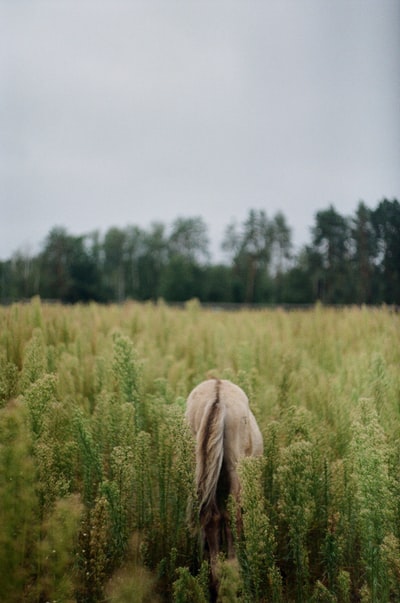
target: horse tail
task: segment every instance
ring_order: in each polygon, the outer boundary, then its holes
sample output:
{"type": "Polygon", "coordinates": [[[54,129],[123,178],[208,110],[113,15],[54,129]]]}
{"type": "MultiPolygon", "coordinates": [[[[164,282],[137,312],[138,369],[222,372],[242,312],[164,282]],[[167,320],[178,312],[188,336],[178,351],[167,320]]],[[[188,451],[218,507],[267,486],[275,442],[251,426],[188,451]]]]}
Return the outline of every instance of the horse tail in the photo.
{"type": "Polygon", "coordinates": [[[217,487],[222,465],[224,453],[224,440],[225,406],[220,398],[220,388],[221,384],[220,380],[216,380],[216,387],[215,396],[207,405],[200,426],[197,436],[196,461],[196,482],[199,505],[199,514],[202,525],[207,524],[214,515],[219,513],[217,503],[217,487]]]}

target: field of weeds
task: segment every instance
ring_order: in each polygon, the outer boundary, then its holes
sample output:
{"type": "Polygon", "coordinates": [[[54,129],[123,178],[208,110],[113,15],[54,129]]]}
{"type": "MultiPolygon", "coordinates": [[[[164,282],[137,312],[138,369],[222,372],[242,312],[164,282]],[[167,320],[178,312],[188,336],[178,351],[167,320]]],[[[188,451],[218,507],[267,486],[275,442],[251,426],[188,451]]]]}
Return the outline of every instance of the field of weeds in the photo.
{"type": "Polygon", "coordinates": [[[313,309],[305,311],[262,310],[225,312],[201,309],[194,300],[181,310],[159,305],[79,306],[44,305],[37,300],[0,309],[0,599],[6,603],[71,603],[208,602],[208,565],[201,559],[198,539],[188,523],[188,502],[193,494],[193,442],[183,421],[186,395],[198,382],[213,376],[231,379],[245,390],[264,437],[265,458],[242,463],[243,533],[236,544],[239,568],[221,562],[220,602],[338,602],[397,602],[400,594],[400,316],[386,308],[313,309]]]}

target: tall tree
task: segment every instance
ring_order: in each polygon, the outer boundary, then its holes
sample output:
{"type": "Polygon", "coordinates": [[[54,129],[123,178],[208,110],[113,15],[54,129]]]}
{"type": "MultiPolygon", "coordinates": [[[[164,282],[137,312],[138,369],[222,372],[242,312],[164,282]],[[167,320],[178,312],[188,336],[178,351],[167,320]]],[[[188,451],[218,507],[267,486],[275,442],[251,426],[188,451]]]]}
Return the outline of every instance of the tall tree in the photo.
{"type": "Polygon", "coordinates": [[[194,217],[190,218],[178,218],[173,222],[168,244],[170,256],[174,256],[178,255],[184,258],[189,262],[194,264],[201,265],[209,260],[209,241],[207,227],[204,221],[201,217],[194,217]]]}
{"type": "Polygon", "coordinates": [[[372,220],[375,230],[377,238],[378,256],[378,264],[382,282],[382,302],[400,304],[400,203],[395,199],[391,200],[383,199],[372,213],[372,220]]]}
{"type": "Polygon", "coordinates": [[[168,240],[165,225],[156,221],[151,226],[150,230],[144,234],[143,239],[142,251],[138,259],[138,273],[140,286],[139,291],[139,299],[145,300],[150,299],[156,300],[161,296],[161,278],[168,262],[168,240]]]}
{"type": "Polygon", "coordinates": [[[131,298],[141,299],[141,286],[139,264],[140,266],[140,259],[145,252],[146,246],[146,232],[137,226],[128,226],[125,230],[125,246],[123,260],[124,271],[126,287],[126,295],[131,298]]]}
{"type": "Polygon", "coordinates": [[[66,302],[96,300],[100,299],[99,292],[99,275],[97,266],[86,244],[85,236],[74,237],[69,235],[65,229],[57,227],[51,230],[46,240],[45,245],[40,257],[42,276],[40,286],[40,293],[42,297],[59,299],[66,302]]]}
{"type": "Polygon", "coordinates": [[[260,290],[265,286],[268,267],[270,262],[271,256],[272,246],[274,239],[274,230],[272,225],[268,219],[265,211],[251,209],[240,231],[238,231],[235,224],[230,224],[226,230],[225,237],[222,245],[224,250],[231,254],[234,270],[243,284],[244,294],[243,302],[249,303],[257,301],[256,289],[258,280],[260,290]]]}
{"type": "Polygon", "coordinates": [[[353,250],[352,249],[353,271],[353,278],[355,285],[355,301],[359,303],[369,303],[373,302],[373,288],[375,268],[374,260],[377,252],[377,240],[372,221],[372,211],[361,201],[357,208],[355,215],[352,219],[351,231],[353,250]]]}
{"type": "Polygon", "coordinates": [[[183,301],[195,297],[201,298],[203,294],[202,284],[203,280],[203,264],[209,260],[207,227],[201,216],[191,218],[178,218],[173,222],[167,244],[168,252],[168,258],[160,280],[160,295],[169,301],[183,301]]]}
{"type": "Polygon", "coordinates": [[[71,253],[68,266],[71,282],[70,289],[64,301],[72,302],[72,303],[80,301],[103,301],[99,268],[92,254],[92,250],[90,246],[90,237],[84,236],[71,237],[71,253]]]}
{"type": "Polygon", "coordinates": [[[291,230],[287,223],[284,215],[282,212],[278,212],[274,217],[272,221],[272,261],[274,273],[275,287],[275,300],[279,302],[282,301],[283,285],[283,275],[288,267],[288,263],[291,258],[292,243],[291,236],[291,230]]]}
{"type": "Polygon", "coordinates": [[[119,302],[124,300],[126,296],[125,262],[126,246],[126,231],[112,226],[106,233],[103,244],[104,256],[104,276],[106,288],[112,299],[119,302]]]}
{"type": "Polygon", "coordinates": [[[198,264],[190,261],[182,255],[173,255],[170,259],[162,275],[160,285],[160,293],[163,298],[168,301],[174,301],[179,302],[186,301],[193,298],[203,299],[203,283],[204,269],[198,264]]]}
{"type": "Polygon", "coordinates": [[[320,298],[324,301],[331,303],[345,303],[351,300],[352,286],[349,271],[349,263],[350,229],[348,219],[340,215],[332,205],[328,209],[317,212],[315,218],[315,225],[312,229],[314,249],[320,254],[322,261],[322,271],[319,290],[320,298]]]}
{"type": "Polygon", "coordinates": [[[301,249],[292,266],[283,273],[282,278],[282,292],[281,297],[277,301],[285,303],[304,304],[309,304],[314,302],[317,297],[318,280],[313,282],[321,267],[321,258],[318,253],[317,255],[310,247],[306,246],[301,249]]]}
{"type": "Polygon", "coordinates": [[[14,253],[8,264],[8,281],[9,297],[12,299],[27,299],[38,294],[39,290],[40,276],[40,268],[38,258],[32,255],[27,251],[20,250],[14,253]]]}
{"type": "Polygon", "coordinates": [[[218,264],[216,265],[208,265],[204,270],[203,295],[202,299],[206,302],[221,303],[234,301],[232,275],[232,267],[222,264],[218,264]]]}
{"type": "Polygon", "coordinates": [[[291,259],[292,243],[292,233],[291,229],[287,223],[285,216],[282,212],[278,212],[274,217],[271,224],[273,236],[272,255],[273,253],[274,264],[275,270],[279,273],[283,273],[287,263],[291,259]]]}
{"type": "Polygon", "coordinates": [[[72,248],[72,242],[65,228],[61,227],[54,227],[47,236],[41,256],[41,265],[43,277],[41,281],[40,291],[42,296],[46,298],[53,298],[65,300],[68,296],[71,285],[71,278],[69,270],[69,264],[72,248]]]}

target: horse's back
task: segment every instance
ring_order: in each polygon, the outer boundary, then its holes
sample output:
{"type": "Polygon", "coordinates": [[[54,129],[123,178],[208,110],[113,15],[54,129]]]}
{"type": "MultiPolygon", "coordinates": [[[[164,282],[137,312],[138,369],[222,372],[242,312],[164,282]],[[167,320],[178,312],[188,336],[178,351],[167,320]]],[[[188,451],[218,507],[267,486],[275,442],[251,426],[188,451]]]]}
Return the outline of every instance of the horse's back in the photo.
{"type": "Polygon", "coordinates": [[[186,416],[195,436],[199,429],[203,415],[207,406],[213,403],[218,398],[225,408],[225,442],[226,452],[235,462],[242,456],[255,456],[263,454],[263,439],[255,418],[250,409],[247,395],[239,386],[227,380],[210,379],[202,382],[193,389],[188,398],[186,416]]]}
{"type": "Polygon", "coordinates": [[[217,400],[224,404],[228,414],[234,419],[235,416],[245,416],[249,410],[249,404],[247,396],[240,387],[227,380],[209,379],[198,384],[191,392],[188,397],[186,405],[186,417],[194,432],[196,433],[199,427],[203,415],[207,406],[217,400]]]}
{"type": "Polygon", "coordinates": [[[196,435],[200,427],[206,408],[216,400],[218,395],[218,384],[215,379],[204,381],[196,386],[190,393],[187,399],[186,406],[186,418],[194,434],[196,435]]]}
{"type": "Polygon", "coordinates": [[[263,438],[255,418],[250,408],[248,398],[244,391],[238,386],[228,381],[223,381],[223,400],[226,406],[225,431],[225,441],[226,455],[228,458],[231,451],[232,460],[236,462],[240,457],[247,456],[258,456],[263,454],[263,438]]]}

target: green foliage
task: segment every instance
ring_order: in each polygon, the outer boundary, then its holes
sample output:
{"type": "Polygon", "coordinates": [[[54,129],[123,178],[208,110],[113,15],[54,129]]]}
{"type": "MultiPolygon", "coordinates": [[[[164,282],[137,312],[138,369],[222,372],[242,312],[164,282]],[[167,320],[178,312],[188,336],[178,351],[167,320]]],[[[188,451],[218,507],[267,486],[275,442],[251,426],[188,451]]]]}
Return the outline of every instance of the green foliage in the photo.
{"type": "Polygon", "coordinates": [[[0,263],[0,300],[28,299],[36,295],[69,303],[95,301],[120,303],[128,299],[157,301],[160,297],[172,302],[182,302],[195,297],[206,303],[312,304],[318,301],[330,304],[356,303],[361,304],[400,304],[400,205],[397,199],[384,199],[372,210],[361,201],[353,216],[342,216],[332,205],[317,212],[311,225],[312,239],[293,255],[292,231],[281,211],[269,219],[263,209],[250,209],[242,224],[228,224],[221,246],[228,256],[224,264],[211,265],[207,227],[201,217],[177,218],[168,229],[163,223],[153,223],[147,232],[138,226],[112,227],[102,236],[97,232],[76,236],[69,235],[63,227],[52,228],[44,242],[41,253],[34,257],[19,251],[10,259],[0,263]]]}
{"type": "Polygon", "coordinates": [[[32,384],[24,393],[24,399],[27,405],[29,412],[32,432],[36,437],[40,436],[48,413],[52,403],[56,398],[56,379],[55,375],[45,374],[32,384]]]}
{"type": "Polygon", "coordinates": [[[283,523],[287,537],[286,546],[290,561],[293,566],[295,585],[296,601],[307,601],[309,595],[308,588],[308,582],[310,573],[309,566],[309,553],[307,543],[307,536],[311,528],[311,522],[315,511],[312,493],[313,468],[312,455],[312,444],[302,439],[297,439],[283,450],[281,456],[281,463],[278,470],[278,475],[280,494],[280,498],[278,502],[278,508],[280,512],[280,518],[283,523]]]}
{"type": "Polygon", "coordinates": [[[18,374],[18,369],[16,365],[3,359],[0,359],[0,408],[4,405],[15,396],[17,392],[18,374]]]}
{"type": "Polygon", "coordinates": [[[40,329],[35,329],[30,340],[27,344],[25,348],[23,362],[23,367],[21,377],[21,385],[23,390],[27,388],[41,377],[43,376],[46,371],[46,366],[45,345],[42,333],[40,329]]]}
{"type": "Polygon", "coordinates": [[[161,603],[161,597],[156,593],[157,581],[156,576],[143,566],[139,558],[137,534],[130,541],[125,560],[119,569],[115,571],[105,587],[104,594],[104,600],[110,603],[161,603]]]}
{"type": "Polygon", "coordinates": [[[132,343],[127,337],[120,335],[116,335],[114,339],[114,354],[113,371],[118,386],[118,390],[122,400],[125,402],[133,404],[135,411],[135,427],[138,432],[144,427],[144,421],[143,410],[141,405],[140,384],[141,369],[132,343]]]}
{"type": "Polygon", "coordinates": [[[101,300],[102,296],[101,285],[96,291],[99,280],[99,266],[96,261],[95,252],[95,244],[92,251],[88,249],[87,240],[89,236],[74,237],[68,234],[64,228],[53,228],[48,235],[40,259],[40,263],[42,270],[42,277],[40,285],[40,291],[34,291],[49,299],[56,298],[68,303],[80,301],[101,300]]]}
{"type": "Polygon", "coordinates": [[[387,309],[350,308],[335,310],[319,306],[306,312],[274,310],[227,312],[206,311],[195,299],[179,310],[160,304],[89,305],[69,307],[39,303],[38,298],[31,303],[0,308],[0,560],[0,597],[10,603],[60,600],[72,603],[182,601],[209,601],[209,564],[203,561],[199,544],[194,483],[194,441],[184,421],[185,398],[194,385],[210,375],[230,378],[245,389],[264,436],[264,458],[241,463],[241,522],[235,522],[237,509],[231,508],[238,560],[219,560],[219,601],[292,603],[318,601],[342,603],[399,601],[400,567],[399,376],[398,315],[387,309]]]}
{"type": "Polygon", "coordinates": [[[152,516],[152,472],[153,464],[152,460],[151,439],[150,434],[142,431],[140,431],[136,439],[134,453],[134,476],[135,488],[136,528],[143,529],[149,526],[152,516]]]}
{"type": "Polygon", "coordinates": [[[36,546],[39,530],[39,526],[37,522],[38,502],[35,490],[35,473],[33,459],[29,453],[31,444],[29,431],[26,425],[25,409],[20,404],[16,403],[0,410],[0,568],[0,590],[2,599],[10,603],[19,603],[23,598],[23,594],[33,572],[32,565],[37,555],[36,546]]]}
{"type": "Polygon", "coordinates": [[[78,446],[80,463],[78,464],[82,467],[83,493],[83,499],[89,510],[93,505],[97,496],[98,488],[103,476],[103,470],[100,456],[99,445],[94,441],[88,421],[83,418],[82,414],[79,411],[74,418],[74,425],[76,433],[76,439],[78,446]]]}
{"type": "Polygon", "coordinates": [[[388,449],[383,430],[379,424],[376,409],[370,399],[361,399],[352,425],[353,435],[351,446],[351,455],[353,466],[353,473],[352,477],[355,488],[355,502],[359,527],[361,554],[367,584],[372,601],[383,601],[389,598],[388,568],[385,558],[382,554],[382,546],[385,538],[391,535],[394,513],[394,502],[391,492],[391,482],[389,474],[388,457],[388,449]]]}
{"type": "Polygon", "coordinates": [[[101,600],[105,583],[113,566],[113,560],[110,554],[110,543],[112,543],[112,523],[110,510],[110,506],[105,496],[100,496],[95,499],[91,512],[87,512],[85,519],[82,523],[79,538],[80,587],[82,589],[80,598],[86,601],[93,602],[101,600]]]}
{"type": "MultiPolygon", "coordinates": [[[[243,529],[243,534],[238,543],[238,554],[242,569],[242,575],[244,591],[243,595],[244,601],[260,602],[266,599],[276,602],[280,600],[280,593],[276,590],[277,580],[272,584],[271,577],[280,574],[275,565],[276,544],[272,526],[265,509],[262,480],[264,459],[244,459],[241,464],[240,475],[242,488],[241,497],[243,529]]],[[[231,514],[235,517],[237,513],[231,514]]]]}
{"type": "Polygon", "coordinates": [[[324,585],[324,584],[319,581],[318,580],[314,588],[312,596],[309,603],[336,603],[337,599],[335,595],[330,592],[324,585]]]}
{"type": "Polygon", "coordinates": [[[178,577],[173,585],[174,603],[186,603],[190,601],[194,603],[207,603],[208,599],[208,564],[203,563],[199,575],[195,577],[190,574],[189,570],[185,567],[180,567],[177,569],[178,577]]]}
{"type": "Polygon", "coordinates": [[[75,494],[70,496],[57,500],[52,511],[46,518],[42,525],[41,539],[38,544],[37,567],[37,580],[34,587],[35,597],[31,600],[50,600],[73,601],[75,596],[76,582],[75,561],[74,557],[77,545],[77,538],[83,507],[79,499],[79,495],[75,494]]]}
{"type": "Polygon", "coordinates": [[[351,581],[349,572],[345,570],[340,570],[337,579],[337,584],[336,589],[338,601],[340,603],[350,603],[351,599],[351,581]]]}

